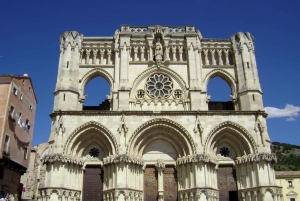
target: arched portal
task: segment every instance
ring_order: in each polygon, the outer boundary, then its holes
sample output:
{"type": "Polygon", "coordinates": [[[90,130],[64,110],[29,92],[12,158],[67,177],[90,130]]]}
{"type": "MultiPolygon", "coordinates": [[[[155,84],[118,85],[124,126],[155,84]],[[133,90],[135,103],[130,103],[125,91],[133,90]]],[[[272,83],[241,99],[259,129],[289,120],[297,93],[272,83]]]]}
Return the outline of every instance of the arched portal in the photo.
{"type": "MultiPolygon", "coordinates": [[[[79,172],[77,176],[82,179],[80,186],[82,189],[82,201],[95,201],[102,200],[103,192],[103,180],[105,172],[103,166],[103,158],[109,156],[113,155],[118,154],[118,145],[116,140],[112,133],[106,127],[99,123],[94,121],[90,121],[80,126],[73,131],[67,140],[63,151],[65,155],[66,155],[83,159],[84,163],[83,167],[80,167],[85,171],[79,172]]],[[[72,166],[65,166],[70,169],[67,171],[72,171],[72,166]]]]}
{"type": "Polygon", "coordinates": [[[163,118],[159,118],[148,121],[138,128],[130,138],[127,151],[128,155],[136,155],[143,158],[145,162],[144,181],[144,200],[147,201],[161,199],[171,201],[175,201],[179,198],[177,194],[178,190],[177,171],[175,166],[177,158],[182,156],[193,155],[196,153],[195,145],[192,138],[185,128],[176,122],[163,118]]]}
{"type": "Polygon", "coordinates": [[[142,157],[145,148],[152,142],[159,139],[166,141],[173,146],[177,153],[179,157],[196,154],[196,147],[192,137],[186,129],[178,123],[174,121],[164,118],[158,118],[149,121],[143,124],[137,129],[135,130],[133,134],[129,140],[127,148],[127,155],[134,155],[142,157]]]}
{"type": "Polygon", "coordinates": [[[67,140],[64,149],[64,153],[67,155],[71,155],[79,157],[82,157],[88,147],[92,147],[93,143],[100,147],[103,151],[102,155],[104,157],[118,153],[118,147],[117,142],[111,131],[106,128],[105,126],[99,123],[94,121],[90,121],[80,126],[76,129],[75,129],[67,140]]]}
{"type": "Polygon", "coordinates": [[[251,154],[256,152],[256,146],[254,140],[247,130],[242,127],[239,124],[229,121],[220,124],[213,129],[208,136],[205,145],[205,152],[212,155],[216,156],[218,160],[217,178],[219,193],[219,201],[234,200],[238,200],[238,188],[237,183],[238,179],[237,174],[238,169],[235,165],[234,160],[238,157],[251,154]]]}
{"type": "Polygon", "coordinates": [[[84,170],[83,182],[82,197],[82,201],[99,201],[103,199],[103,177],[104,173],[102,167],[99,165],[87,165],[84,170]]]}

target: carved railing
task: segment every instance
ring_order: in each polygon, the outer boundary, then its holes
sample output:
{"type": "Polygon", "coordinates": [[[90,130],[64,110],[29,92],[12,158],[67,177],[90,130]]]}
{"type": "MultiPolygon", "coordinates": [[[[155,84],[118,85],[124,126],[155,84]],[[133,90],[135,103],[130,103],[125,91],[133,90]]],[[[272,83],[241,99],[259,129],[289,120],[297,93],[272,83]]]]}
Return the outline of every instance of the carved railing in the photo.
{"type": "Polygon", "coordinates": [[[202,53],[201,51],[202,61],[203,65],[210,65],[227,66],[234,65],[233,58],[232,49],[232,45],[230,40],[220,39],[203,39],[201,44],[202,46],[202,53]]]}
{"type": "Polygon", "coordinates": [[[106,48],[102,48],[98,49],[82,49],[80,53],[80,64],[83,65],[112,65],[114,64],[113,53],[112,49],[106,48]]]}

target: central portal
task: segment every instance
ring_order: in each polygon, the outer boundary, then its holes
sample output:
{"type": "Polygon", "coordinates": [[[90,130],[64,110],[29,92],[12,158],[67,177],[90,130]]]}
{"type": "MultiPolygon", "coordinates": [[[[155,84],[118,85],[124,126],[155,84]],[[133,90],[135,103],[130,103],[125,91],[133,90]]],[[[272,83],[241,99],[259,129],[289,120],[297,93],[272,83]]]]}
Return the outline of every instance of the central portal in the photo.
{"type": "Polygon", "coordinates": [[[236,182],[236,175],[235,171],[232,166],[219,166],[217,174],[218,183],[219,195],[219,201],[238,201],[237,187],[236,182]]]}
{"type": "Polygon", "coordinates": [[[176,170],[174,166],[166,166],[163,173],[164,189],[164,200],[167,201],[177,201],[177,191],[178,193],[177,186],[177,174],[176,170]]]}
{"type": "Polygon", "coordinates": [[[103,172],[101,168],[101,166],[96,165],[87,165],[85,168],[84,172],[83,185],[82,200],[85,201],[102,201],[103,199],[103,176],[103,172]]]}
{"type": "MultiPolygon", "coordinates": [[[[163,184],[164,200],[167,201],[176,201],[178,200],[177,195],[178,197],[177,180],[177,174],[176,170],[174,166],[166,166],[163,172],[163,184]]],[[[144,201],[153,201],[158,200],[158,173],[155,167],[156,166],[146,166],[146,168],[144,174],[144,201]]]]}
{"type": "Polygon", "coordinates": [[[144,201],[153,201],[157,200],[158,194],[158,187],[157,172],[155,168],[155,166],[147,166],[145,170],[144,177],[144,201]]]}

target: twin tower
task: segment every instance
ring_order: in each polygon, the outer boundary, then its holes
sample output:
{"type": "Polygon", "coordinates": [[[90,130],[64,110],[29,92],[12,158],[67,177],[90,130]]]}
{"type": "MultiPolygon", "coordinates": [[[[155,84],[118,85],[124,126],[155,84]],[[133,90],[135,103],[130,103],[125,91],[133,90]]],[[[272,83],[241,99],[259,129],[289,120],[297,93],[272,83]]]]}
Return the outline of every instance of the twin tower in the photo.
{"type": "MultiPolygon", "coordinates": [[[[276,160],[270,149],[270,141],[266,125],[266,114],[263,108],[262,93],[259,81],[254,46],[254,37],[249,33],[238,32],[229,39],[216,39],[204,38],[194,26],[177,27],[157,26],[133,27],[129,25],[122,25],[112,37],[85,37],[75,31],[67,31],[60,36],[60,55],[57,81],[54,96],[54,109],[51,115],[52,125],[48,148],[44,153],[42,159],[46,171],[40,189],[39,201],[66,200],[146,201],[159,200],[175,201],[180,200],[240,200],[281,200],[281,189],[276,186],[273,164],[276,160]],[[89,81],[98,76],[103,78],[110,84],[110,91],[103,103],[97,106],[84,106],[86,97],[85,88],[89,81]],[[231,102],[212,102],[206,88],[213,77],[221,77],[231,88],[231,102]]],[[[102,86],[94,88],[95,92],[102,93],[102,86]]]]}

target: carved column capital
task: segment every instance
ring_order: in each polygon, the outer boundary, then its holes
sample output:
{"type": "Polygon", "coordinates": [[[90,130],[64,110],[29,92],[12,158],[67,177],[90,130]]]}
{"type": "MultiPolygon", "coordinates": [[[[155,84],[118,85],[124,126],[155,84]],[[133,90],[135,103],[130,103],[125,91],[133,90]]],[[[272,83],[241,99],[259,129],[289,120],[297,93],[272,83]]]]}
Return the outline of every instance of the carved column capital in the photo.
{"type": "Polygon", "coordinates": [[[163,159],[158,159],[156,164],[155,165],[156,169],[159,170],[164,170],[165,168],[165,164],[163,159]]]}
{"type": "Polygon", "coordinates": [[[98,50],[96,49],[94,49],[92,50],[94,55],[97,55],[98,50]]]}

